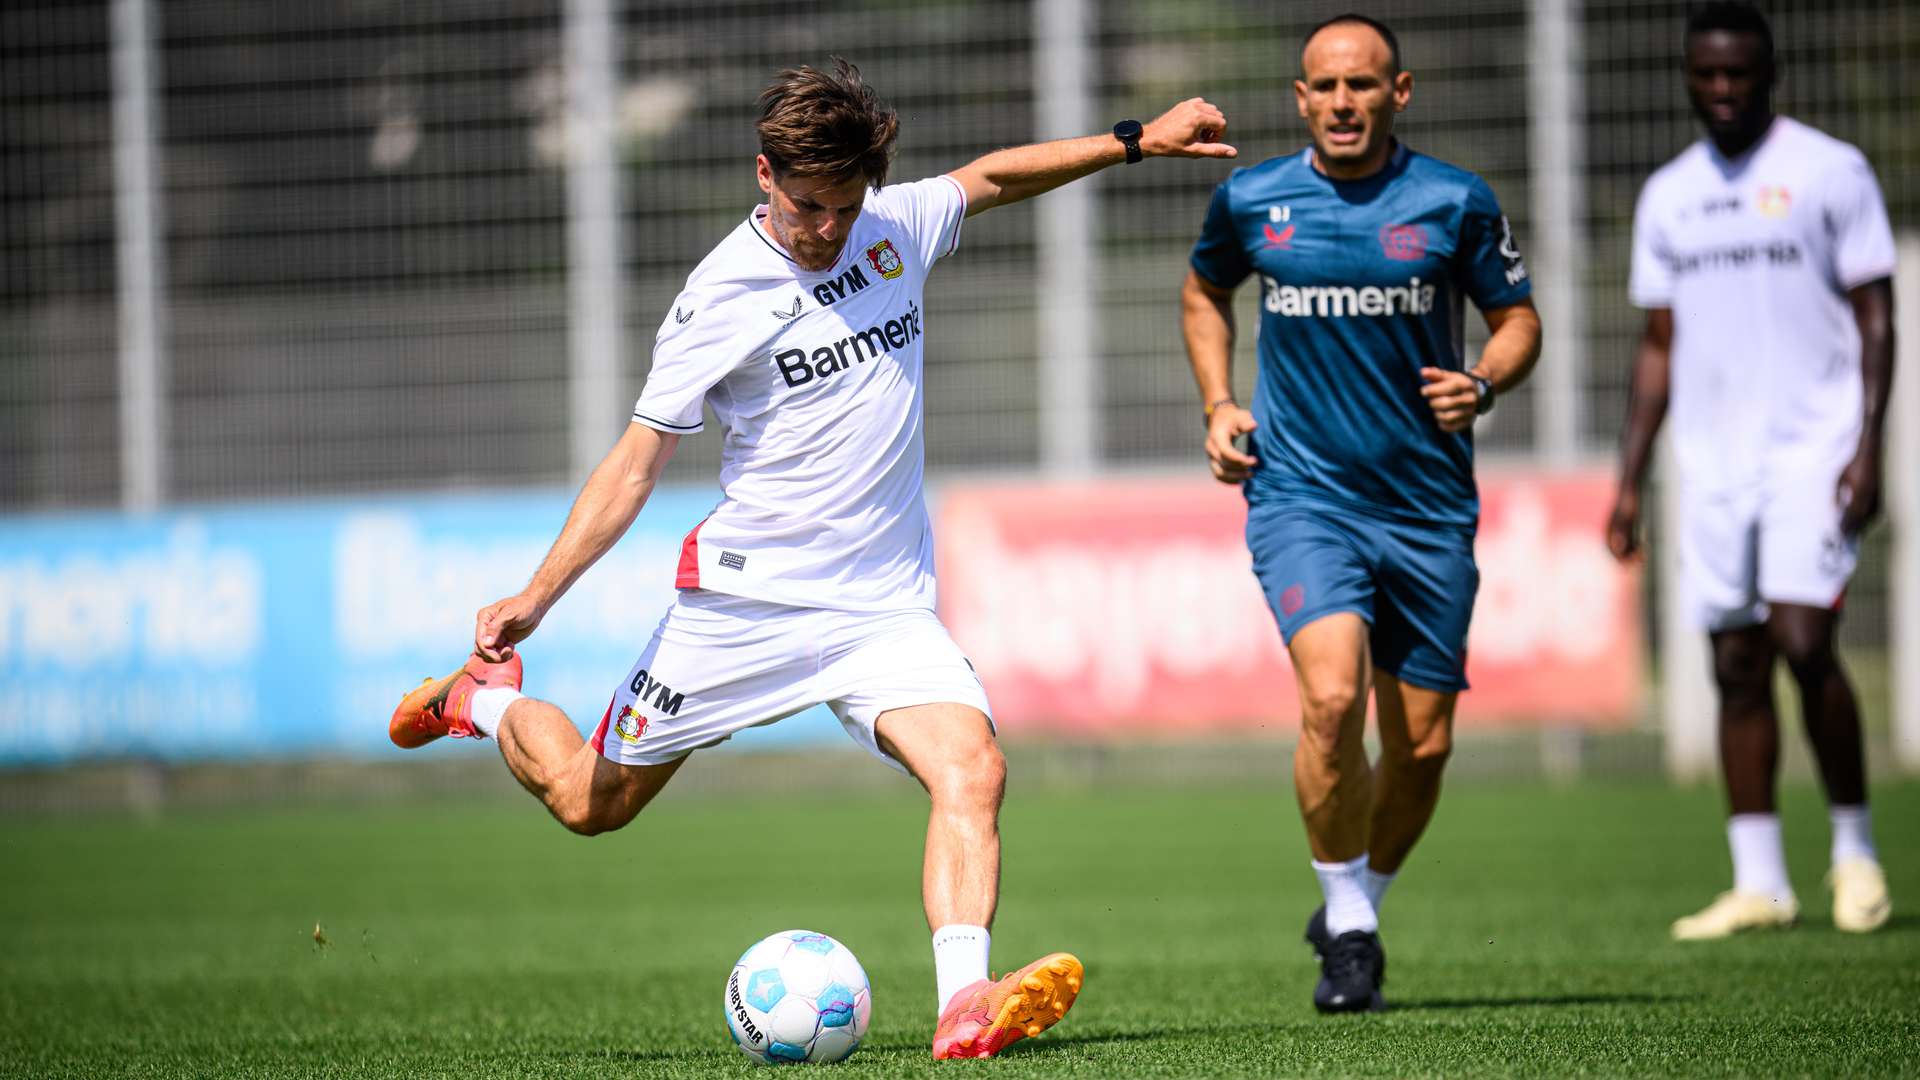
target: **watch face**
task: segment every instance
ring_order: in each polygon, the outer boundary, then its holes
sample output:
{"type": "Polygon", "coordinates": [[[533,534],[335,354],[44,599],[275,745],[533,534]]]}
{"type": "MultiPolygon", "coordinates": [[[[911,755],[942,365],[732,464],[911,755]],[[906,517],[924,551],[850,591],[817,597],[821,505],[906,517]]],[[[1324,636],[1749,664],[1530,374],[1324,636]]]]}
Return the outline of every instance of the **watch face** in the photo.
{"type": "Polygon", "coordinates": [[[1143,130],[1142,124],[1136,120],[1124,120],[1115,125],[1113,132],[1116,137],[1125,140],[1139,139],[1143,130]]]}

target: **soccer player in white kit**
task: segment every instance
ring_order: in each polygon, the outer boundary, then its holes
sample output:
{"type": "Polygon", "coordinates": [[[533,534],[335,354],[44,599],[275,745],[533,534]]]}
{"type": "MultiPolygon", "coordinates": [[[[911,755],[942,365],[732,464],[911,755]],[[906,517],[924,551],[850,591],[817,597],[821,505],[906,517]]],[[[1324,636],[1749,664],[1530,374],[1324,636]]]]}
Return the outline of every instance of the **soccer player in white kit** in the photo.
{"type": "Polygon", "coordinates": [[[825,702],[860,746],[915,777],[932,797],[922,882],[938,982],[934,1058],[987,1057],[1059,1020],[1079,992],[1083,966],[1069,953],[1053,953],[996,981],[988,977],[989,930],[999,889],[998,815],[1006,771],[980,680],[936,616],[932,540],[923,494],[924,283],[932,264],[956,250],[965,217],[1040,194],[1108,166],[1155,156],[1232,158],[1221,111],[1195,97],[1148,124],[1123,120],[1112,133],[1000,150],[941,177],[884,187],[899,122],[847,62],[830,67],[785,70],[762,94],[756,178],[767,198],[691,274],[656,337],[652,367],[625,434],[586,482],[561,533],[525,590],[478,612],[473,654],[459,671],[407,694],[389,725],[395,743],[414,748],[443,735],[495,736],[510,771],[570,830],[589,835],[623,827],[660,791],[691,751],[825,702]],[[677,573],[678,593],[588,741],[557,706],[520,695],[521,658],[515,650],[564,592],[636,519],[680,437],[702,430],[704,405],[724,427],[720,504],[685,537],[677,573]]]}
{"type": "Polygon", "coordinates": [[[1673,923],[1673,937],[1693,941],[1796,922],[1799,907],[1786,870],[1774,795],[1779,739],[1771,685],[1776,657],[1791,668],[1831,811],[1833,920],[1841,930],[1865,932],[1885,924],[1892,908],[1870,834],[1860,721],[1854,695],[1835,650],[1834,632],[1860,535],[1879,509],[1884,415],[1892,378],[1891,276],[1896,259],[1887,213],[1869,164],[1858,149],[1772,111],[1773,40],[1766,20],[1747,3],[1714,3],[1689,20],[1685,41],[1686,86],[1708,135],[1652,175],[1636,209],[1630,293],[1649,316],[1636,358],[1617,498],[1608,529],[1608,546],[1623,561],[1635,553],[1641,489],[1655,435],[1670,410],[1684,507],[1678,523],[1686,609],[1711,638],[1735,884],[1703,910],[1673,923]]]}

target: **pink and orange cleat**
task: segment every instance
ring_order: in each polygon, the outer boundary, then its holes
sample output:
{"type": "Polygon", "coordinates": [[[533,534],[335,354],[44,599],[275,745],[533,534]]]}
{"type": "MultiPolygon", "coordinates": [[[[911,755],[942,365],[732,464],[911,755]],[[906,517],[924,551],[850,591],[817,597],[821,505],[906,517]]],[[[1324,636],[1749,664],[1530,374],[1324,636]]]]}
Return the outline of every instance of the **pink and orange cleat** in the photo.
{"type": "Polygon", "coordinates": [[[1072,1005],[1083,983],[1084,965],[1070,953],[1052,953],[996,981],[982,979],[958,991],[949,1002],[938,1023],[933,1042],[934,1059],[993,1057],[1018,1039],[1037,1035],[1060,1020],[1072,1005]]]}
{"type": "Polygon", "coordinates": [[[479,735],[471,721],[471,699],[476,690],[499,687],[521,688],[523,673],[522,660],[517,652],[499,663],[489,662],[477,654],[470,655],[459,670],[441,679],[428,679],[404,697],[392,715],[389,732],[392,743],[404,749],[418,748],[443,736],[474,737],[479,735]]]}

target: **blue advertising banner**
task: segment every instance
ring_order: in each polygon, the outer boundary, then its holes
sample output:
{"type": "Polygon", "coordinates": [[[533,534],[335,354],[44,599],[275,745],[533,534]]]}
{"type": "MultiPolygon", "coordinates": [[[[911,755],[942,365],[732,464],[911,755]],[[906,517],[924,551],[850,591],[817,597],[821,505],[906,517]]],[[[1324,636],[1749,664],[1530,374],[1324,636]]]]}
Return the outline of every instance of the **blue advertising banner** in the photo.
{"type": "MultiPolygon", "coordinates": [[[[449,672],[470,646],[477,609],[522,587],[564,523],[572,492],[541,491],[185,509],[137,517],[108,512],[0,518],[0,764],[32,764],[105,757],[199,758],[398,753],[385,738],[387,719],[400,696],[424,678],[449,672]]],[[[658,491],[628,536],[577,583],[524,646],[528,693],[560,704],[583,729],[590,731],[671,600],[680,540],[718,501],[710,489],[658,491]]],[[[821,708],[735,740],[752,745],[843,737],[829,714],[821,708]]]]}

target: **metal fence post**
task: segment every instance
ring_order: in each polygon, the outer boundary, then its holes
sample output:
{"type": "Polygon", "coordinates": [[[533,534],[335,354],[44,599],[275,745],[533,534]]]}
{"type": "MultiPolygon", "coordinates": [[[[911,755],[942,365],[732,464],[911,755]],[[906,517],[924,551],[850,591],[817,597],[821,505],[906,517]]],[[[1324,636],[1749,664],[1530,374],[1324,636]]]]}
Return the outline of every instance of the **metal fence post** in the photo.
{"type": "MultiPolygon", "coordinates": [[[[1094,309],[1098,288],[1093,185],[1085,180],[1059,188],[1037,200],[1038,232],[1038,334],[1039,465],[1044,472],[1071,475],[1092,472],[1099,460],[1097,417],[1101,382],[1096,364],[1099,350],[1094,309]]],[[[1091,134],[1089,16],[1086,0],[1042,0],[1034,9],[1036,47],[1034,53],[1037,139],[1050,139],[1091,134]]]]}
{"type": "Polygon", "coordinates": [[[564,29],[567,90],[567,124],[569,427],[569,464],[576,481],[588,474],[617,440],[626,412],[619,398],[619,366],[623,345],[624,308],[619,173],[615,119],[617,78],[615,60],[618,29],[609,0],[566,0],[564,29]]]}
{"type": "Polygon", "coordinates": [[[129,511],[153,510],[165,499],[168,462],[166,311],[164,236],[159,223],[161,205],[157,162],[159,134],[154,53],[156,14],[151,0],[114,0],[111,11],[113,154],[117,240],[118,348],[121,503],[129,511]]]}
{"type": "Polygon", "coordinates": [[[1895,277],[1897,356],[1888,420],[1885,477],[1886,500],[1891,537],[1889,579],[1889,667],[1891,684],[1891,727],[1896,761],[1908,772],[1920,772],[1920,233],[1910,232],[1900,236],[1898,266],[1895,277]]]}
{"type": "Polygon", "coordinates": [[[1544,332],[1542,359],[1533,381],[1536,406],[1534,433],[1535,449],[1544,463],[1558,468],[1574,464],[1583,448],[1584,421],[1580,401],[1585,379],[1585,310],[1580,209],[1585,203],[1581,182],[1585,130],[1580,89],[1582,76],[1576,28],[1580,0],[1535,0],[1531,7],[1529,83],[1532,102],[1529,120],[1530,154],[1531,262],[1544,332]]]}

